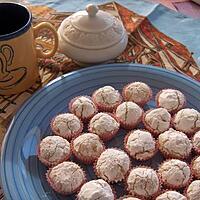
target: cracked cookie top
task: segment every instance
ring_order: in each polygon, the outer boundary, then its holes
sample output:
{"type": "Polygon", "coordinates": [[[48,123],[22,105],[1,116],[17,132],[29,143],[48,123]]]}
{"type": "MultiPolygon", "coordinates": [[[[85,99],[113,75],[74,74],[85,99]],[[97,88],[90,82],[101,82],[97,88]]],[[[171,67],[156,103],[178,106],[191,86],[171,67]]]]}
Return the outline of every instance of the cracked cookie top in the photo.
{"type": "Polygon", "coordinates": [[[200,179],[200,156],[196,157],[192,162],[192,169],[195,177],[199,179],[200,179]]]}
{"type": "Polygon", "coordinates": [[[67,194],[74,193],[85,181],[85,174],[83,170],[75,163],[73,162],[67,161],[62,163],[61,163],[54,167],[49,170],[47,174],[48,178],[48,182],[49,181],[51,186],[58,192],[67,194]]]}
{"type": "Polygon", "coordinates": [[[106,113],[98,113],[91,119],[89,125],[89,129],[91,132],[96,134],[100,136],[99,137],[103,139],[103,140],[107,138],[110,133],[111,135],[119,129],[119,124],[116,119],[111,116],[110,114],[106,113]]]}
{"type": "Polygon", "coordinates": [[[94,116],[95,113],[97,113],[97,108],[96,106],[90,98],[91,97],[83,96],[79,96],[81,97],[77,97],[73,99],[72,99],[69,105],[69,107],[70,111],[78,117],[82,119],[82,120],[89,119],[94,116]]]}
{"type": "Polygon", "coordinates": [[[141,160],[146,160],[150,158],[155,154],[156,150],[156,143],[154,139],[151,134],[147,131],[143,130],[131,130],[125,139],[125,148],[129,154],[131,156],[136,159],[141,160]]]}
{"type": "Polygon", "coordinates": [[[157,135],[169,129],[171,120],[171,116],[169,112],[164,108],[158,108],[150,110],[146,111],[143,118],[143,122],[146,128],[147,129],[151,132],[157,134],[157,135]]]}
{"type": "Polygon", "coordinates": [[[125,196],[118,199],[119,200],[140,200],[140,199],[135,197],[129,196],[125,196]]]}
{"type": "Polygon", "coordinates": [[[121,125],[125,127],[129,127],[129,126],[133,128],[133,126],[135,126],[139,123],[140,123],[142,117],[143,111],[136,103],[132,102],[128,101],[130,102],[124,102],[117,107],[116,112],[116,116],[119,121],[120,121],[121,125]]]}
{"type": "Polygon", "coordinates": [[[200,180],[196,180],[192,182],[188,187],[186,191],[186,195],[188,200],[199,200],[200,198],[200,180]]]}
{"type": "Polygon", "coordinates": [[[74,139],[73,144],[73,151],[75,151],[79,156],[80,157],[91,159],[94,159],[100,156],[100,154],[104,151],[104,147],[103,144],[100,139],[98,135],[91,133],[85,133],[81,135],[74,139]]]}
{"type": "Polygon", "coordinates": [[[157,197],[155,200],[187,200],[187,198],[183,195],[176,191],[169,191],[165,192],[157,197]]]}
{"type": "Polygon", "coordinates": [[[160,151],[167,157],[182,159],[186,158],[190,155],[192,148],[192,144],[187,135],[182,132],[174,130],[175,129],[170,128],[167,132],[166,130],[165,132],[160,134],[158,138],[158,142],[160,151]]]}
{"type": "Polygon", "coordinates": [[[199,130],[200,130],[200,114],[197,110],[188,108],[186,108],[177,112],[173,120],[173,124],[176,130],[178,130],[186,133],[187,134],[191,134],[199,130]]]}
{"type": "Polygon", "coordinates": [[[77,196],[77,200],[96,200],[94,199],[103,200],[115,200],[114,195],[110,186],[108,183],[101,179],[97,179],[99,180],[93,180],[86,183],[82,186],[80,191],[77,196]]]}
{"type": "Polygon", "coordinates": [[[138,196],[142,198],[147,198],[151,197],[157,193],[159,191],[160,187],[159,179],[157,173],[153,169],[144,167],[140,167],[136,168],[133,168],[130,173],[127,179],[127,188],[131,195],[138,196]]]}
{"type": "Polygon", "coordinates": [[[177,90],[173,89],[162,89],[156,96],[156,102],[158,107],[162,107],[168,110],[168,112],[175,112],[183,108],[183,107],[185,103],[185,97],[183,93],[177,90]]]}
{"type": "Polygon", "coordinates": [[[168,187],[173,189],[177,188],[181,188],[187,185],[189,182],[191,178],[191,172],[190,168],[187,164],[187,163],[177,159],[172,159],[170,160],[164,161],[159,168],[159,170],[158,171],[161,177],[162,182],[168,187]]]}
{"type": "Polygon", "coordinates": [[[97,176],[109,182],[116,182],[120,181],[124,179],[127,173],[130,168],[130,164],[131,164],[129,156],[123,151],[122,150],[112,149],[106,149],[100,156],[97,161],[96,164],[95,169],[97,176]]]}
{"type": "Polygon", "coordinates": [[[131,101],[136,103],[140,105],[143,105],[149,101],[152,95],[152,93],[151,89],[146,83],[140,82],[134,82],[125,86],[123,90],[123,96],[126,101],[131,101]]]}
{"type": "Polygon", "coordinates": [[[199,153],[200,153],[200,131],[198,131],[198,133],[197,131],[193,137],[192,141],[194,150],[199,153]]]}
{"type": "Polygon", "coordinates": [[[70,143],[65,139],[59,136],[47,136],[40,142],[38,152],[39,159],[45,164],[48,165],[55,165],[63,161],[68,157],[70,156],[70,143]]]}
{"type": "Polygon", "coordinates": [[[111,86],[105,86],[103,87],[98,89],[93,93],[92,97],[94,101],[98,108],[102,111],[109,111],[111,112],[115,107],[121,103],[122,99],[121,95],[120,94],[116,89],[111,86]]]}
{"type": "Polygon", "coordinates": [[[56,134],[65,138],[70,139],[76,136],[80,133],[82,132],[83,126],[82,122],[80,121],[78,117],[73,114],[69,113],[63,113],[65,114],[60,114],[58,115],[52,120],[51,125],[52,129],[54,132],[56,134]]]}

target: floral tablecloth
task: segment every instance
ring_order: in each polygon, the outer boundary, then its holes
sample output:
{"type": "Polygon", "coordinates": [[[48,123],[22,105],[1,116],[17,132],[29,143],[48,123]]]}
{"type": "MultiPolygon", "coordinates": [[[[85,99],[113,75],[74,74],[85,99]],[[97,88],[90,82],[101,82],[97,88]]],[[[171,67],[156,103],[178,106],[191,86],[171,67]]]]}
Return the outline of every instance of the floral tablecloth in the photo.
{"type": "MultiPolygon", "coordinates": [[[[97,3],[101,3],[100,8],[101,9],[111,13],[122,21],[129,35],[129,40],[126,50],[119,56],[115,59],[108,62],[111,63],[122,63],[126,62],[133,63],[139,63],[157,66],[181,73],[200,81],[200,69],[197,64],[196,60],[200,57],[200,47],[192,46],[191,42],[197,45],[200,41],[200,21],[190,18],[167,9],[162,6],[140,1],[140,5],[137,1],[119,1],[115,2],[95,1],[97,3]],[[173,30],[174,25],[170,22],[169,18],[174,18],[173,23],[176,23],[176,26],[184,27],[185,32],[178,30],[177,31],[173,30]],[[163,26],[168,26],[168,29],[167,29],[163,26]],[[163,23],[158,19],[161,18],[163,23]],[[188,40],[191,41],[189,46],[189,44],[188,40]]],[[[0,96],[0,141],[2,141],[12,117],[24,102],[37,90],[50,81],[63,74],[74,70],[82,68],[71,59],[58,52],[52,59],[39,59],[38,63],[40,70],[41,80],[26,91],[19,94],[8,96],[0,96]]],[[[62,12],[46,6],[30,4],[24,1],[33,13],[33,23],[36,24],[42,21],[48,21],[54,25],[57,29],[63,19],[72,14],[72,11],[77,10],[78,1],[65,1],[65,5],[69,7],[69,12],[62,12]]],[[[37,44],[46,49],[50,48],[52,44],[49,33],[44,30],[41,35],[37,39],[37,44]]],[[[86,3],[92,1],[82,1],[82,5],[79,0],[80,9],[82,9],[86,3]]],[[[0,194],[0,198],[3,197],[3,193],[0,194]]]]}

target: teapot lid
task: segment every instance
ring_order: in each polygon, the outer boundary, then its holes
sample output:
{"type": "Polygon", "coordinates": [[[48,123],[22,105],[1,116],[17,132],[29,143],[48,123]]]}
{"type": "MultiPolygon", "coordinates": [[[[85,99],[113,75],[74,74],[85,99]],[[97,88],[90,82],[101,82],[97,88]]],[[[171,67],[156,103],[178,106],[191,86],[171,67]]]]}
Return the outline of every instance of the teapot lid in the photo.
{"type": "Polygon", "coordinates": [[[76,47],[86,49],[102,49],[107,48],[116,44],[120,42],[125,36],[126,32],[120,20],[108,13],[104,11],[98,9],[97,5],[90,4],[86,6],[86,10],[77,12],[65,19],[61,24],[58,30],[59,36],[67,42],[76,47]]]}

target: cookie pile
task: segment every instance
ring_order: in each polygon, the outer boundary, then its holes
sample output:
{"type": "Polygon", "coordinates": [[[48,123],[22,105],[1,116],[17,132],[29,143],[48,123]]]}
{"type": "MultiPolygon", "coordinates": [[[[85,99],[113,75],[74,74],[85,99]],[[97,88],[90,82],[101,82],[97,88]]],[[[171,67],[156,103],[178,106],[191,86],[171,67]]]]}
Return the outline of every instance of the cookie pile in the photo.
{"type": "Polygon", "coordinates": [[[48,183],[55,191],[64,195],[70,195],[76,193],[78,200],[94,200],[98,199],[107,200],[142,200],[146,199],[159,200],[193,200],[200,199],[200,153],[200,112],[192,108],[185,108],[186,103],[186,99],[184,95],[181,91],[174,89],[164,89],[160,91],[153,97],[151,88],[146,83],[140,82],[133,82],[125,86],[121,93],[112,86],[105,86],[98,89],[90,96],[79,96],[72,99],[68,104],[70,113],[65,113],[59,114],[52,119],[50,123],[51,129],[54,134],[43,139],[38,146],[38,157],[41,162],[49,168],[46,174],[48,183]],[[156,170],[146,165],[133,165],[132,161],[136,160],[141,162],[151,160],[159,151],[165,159],[156,170]],[[124,149],[112,148],[108,148],[107,144],[120,134],[120,128],[126,129],[126,135],[121,143],[124,149]],[[84,170],[80,167],[79,162],[88,165],[92,165],[97,179],[88,182],[84,170]],[[127,192],[123,197],[117,197],[113,185],[117,183],[124,183],[124,187],[127,192]],[[155,102],[156,108],[144,111],[144,106],[155,97],[155,102]],[[75,158],[76,163],[71,161],[71,155],[75,158]],[[145,128],[137,128],[142,125],[145,128]],[[84,131],[84,127],[88,128],[84,131]]]}

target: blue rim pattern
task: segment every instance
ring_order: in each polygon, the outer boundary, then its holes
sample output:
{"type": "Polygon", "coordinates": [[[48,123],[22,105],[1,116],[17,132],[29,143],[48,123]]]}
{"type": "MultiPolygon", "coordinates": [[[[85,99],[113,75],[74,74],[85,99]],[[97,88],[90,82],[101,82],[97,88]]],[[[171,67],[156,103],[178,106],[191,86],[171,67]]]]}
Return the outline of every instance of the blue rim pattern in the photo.
{"type": "Polygon", "coordinates": [[[186,96],[188,101],[188,106],[200,110],[200,95],[200,84],[190,78],[177,73],[154,67],[135,64],[114,64],[110,65],[101,65],[84,69],[70,73],[56,79],[40,90],[35,93],[22,107],[13,119],[5,138],[3,145],[1,159],[1,172],[2,184],[6,198],[9,199],[21,200],[42,199],[65,199],[53,192],[45,181],[44,172],[46,168],[40,164],[35,155],[36,153],[36,147],[41,138],[50,133],[50,129],[48,123],[52,116],[67,110],[66,104],[72,97],[84,94],[90,94],[94,89],[107,84],[116,86],[116,88],[121,89],[124,84],[133,81],[139,80],[144,81],[150,85],[153,89],[154,95],[160,88],[176,88],[182,90],[186,96]]]}

